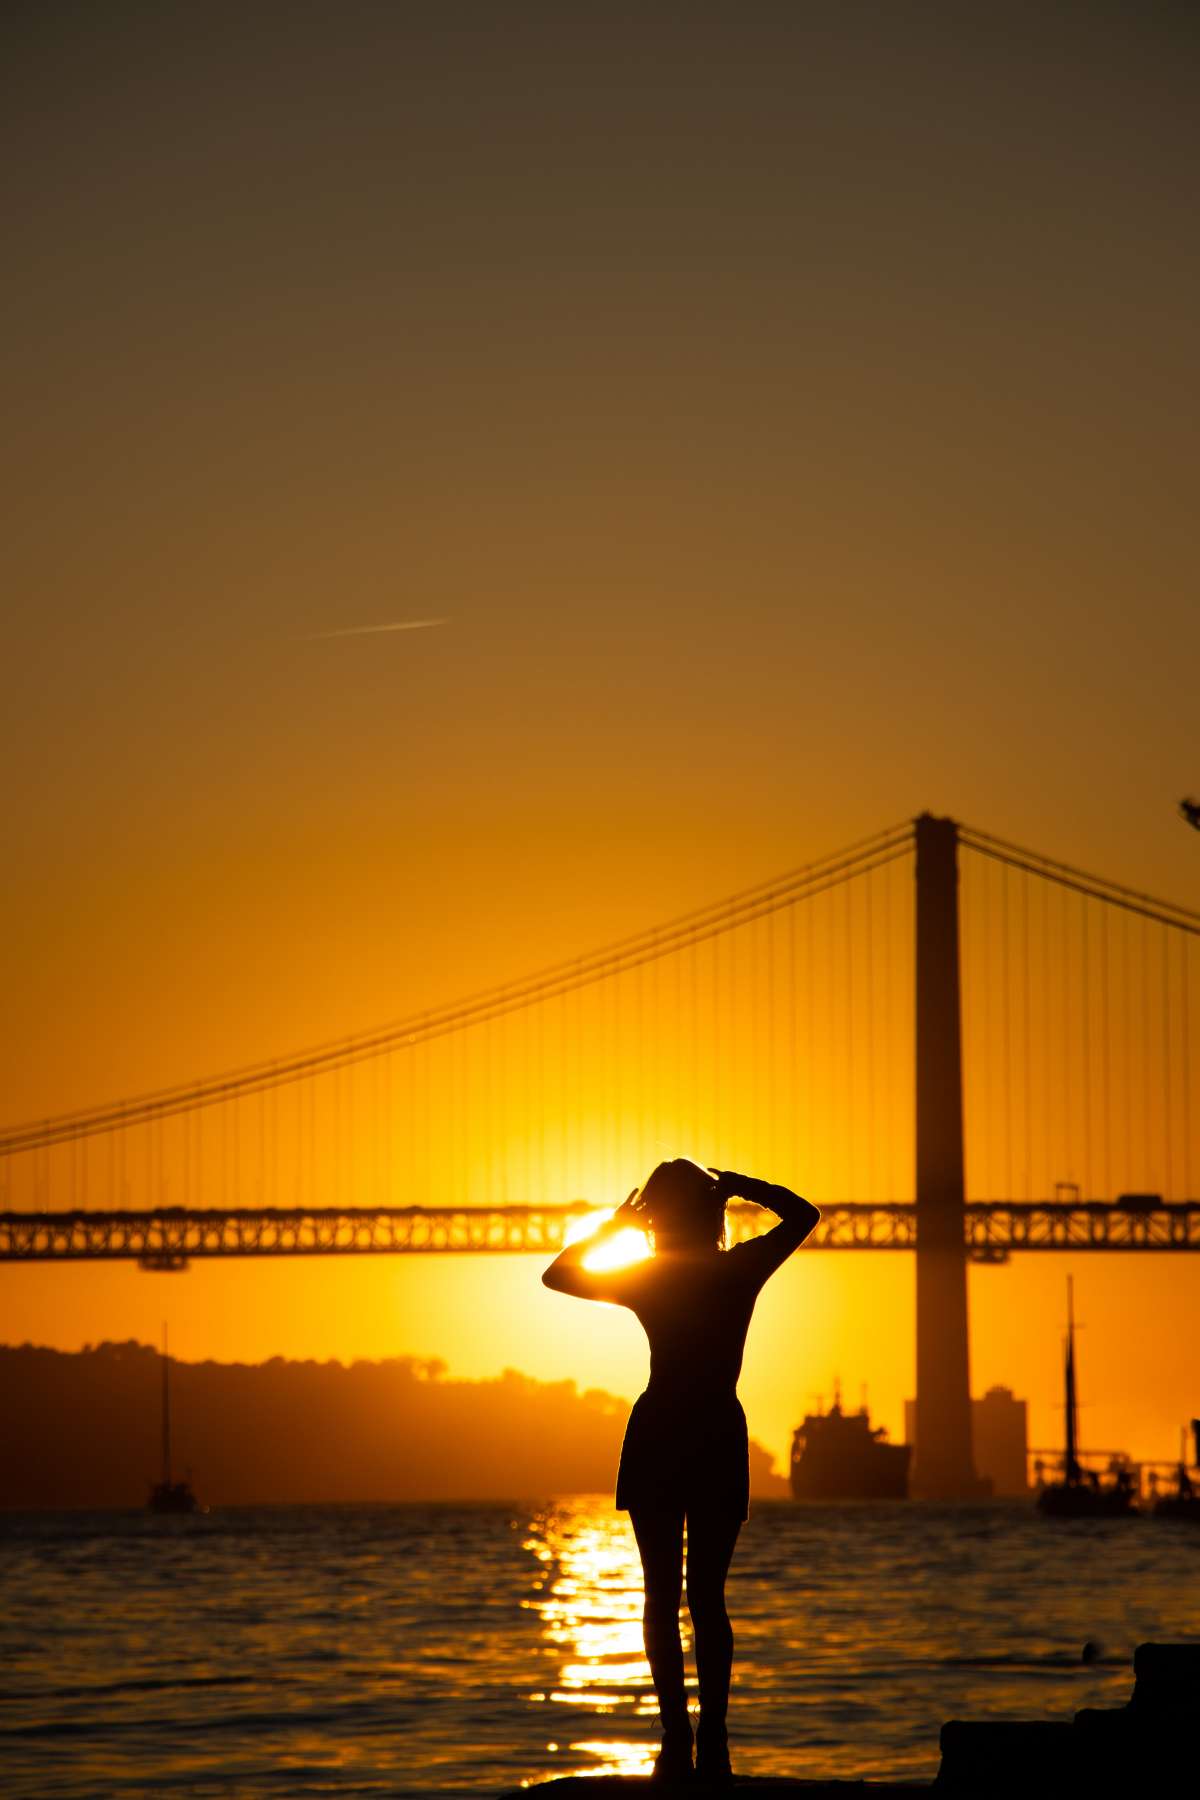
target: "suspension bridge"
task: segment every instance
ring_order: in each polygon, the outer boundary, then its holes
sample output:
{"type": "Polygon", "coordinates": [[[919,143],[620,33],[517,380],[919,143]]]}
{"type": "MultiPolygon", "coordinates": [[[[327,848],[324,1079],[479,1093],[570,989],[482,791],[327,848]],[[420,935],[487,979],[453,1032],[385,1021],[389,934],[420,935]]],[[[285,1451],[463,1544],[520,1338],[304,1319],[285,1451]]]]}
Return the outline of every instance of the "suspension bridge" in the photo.
{"type": "MultiPolygon", "coordinates": [[[[1199,1012],[1194,950],[1200,914],[927,813],[838,853],[537,974],[313,1049],[191,1083],[0,1131],[0,1262],[133,1259],[148,1269],[176,1270],[208,1257],[555,1252],[575,1218],[617,1201],[661,1158],[679,1153],[786,1181],[823,1208],[813,1248],[916,1252],[918,1491],[946,1497],[971,1493],[966,1263],[1034,1251],[1200,1251],[1194,1063],[1199,1012]]],[[[768,1222],[756,1208],[732,1211],[735,1236],[768,1222]]]]}

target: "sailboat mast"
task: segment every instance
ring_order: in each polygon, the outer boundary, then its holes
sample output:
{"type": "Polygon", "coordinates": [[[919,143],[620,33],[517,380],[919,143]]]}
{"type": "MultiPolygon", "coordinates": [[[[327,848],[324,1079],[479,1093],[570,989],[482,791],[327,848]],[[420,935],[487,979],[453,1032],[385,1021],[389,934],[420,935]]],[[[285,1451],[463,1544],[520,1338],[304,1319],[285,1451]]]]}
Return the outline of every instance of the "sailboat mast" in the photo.
{"type": "Polygon", "coordinates": [[[1068,1325],[1065,1372],[1066,1451],[1065,1460],[1065,1473],[1068,1484],[1078,1480],[1079,1472],[1077,1434],[1077,1403],[1074,1346],[1073,1297],[1073,1279],[1068,1275],[1068,1325]]]}
{"type": "Polygon", "coordinates": [[[165,1487],[171,1485],[170,1445],[169,1374],[167,1325],[164,1321],[163,1328],[161,1423],[162,1429],[162,1480],[165,1487]]]}

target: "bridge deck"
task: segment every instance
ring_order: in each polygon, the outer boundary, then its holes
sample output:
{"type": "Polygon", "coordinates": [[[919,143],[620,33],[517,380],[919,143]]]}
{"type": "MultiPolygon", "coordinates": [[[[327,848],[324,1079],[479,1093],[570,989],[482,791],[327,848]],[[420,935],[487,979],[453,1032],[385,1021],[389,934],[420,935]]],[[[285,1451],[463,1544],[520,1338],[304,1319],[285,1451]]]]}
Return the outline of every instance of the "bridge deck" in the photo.
{"type": "MultiPolygon", "coordinates": [[[[277,1256],[518,1253],[550,1255],[561,1249],[568,1223],[594,1209],[582,1202],[569,1206],[326,1208],[159,1209],[146,1211],[74,1211],[0,1212],[0,1262],[57,1262],[91,1260],[133,1260],[156,1269],[182,1268],[193,1259],[277,1256]]],[[[969,1203],[965,1210],[965,1244],[972,1261],[1000,1262],[1016,1251],[1200,1252],[1200,1201],[1133,1207],[1104,1202],[1077,1203],[992,1201],[969,1203]]],[[[826,1205],[808,1247],[829,1250],[916,1250],[916,1209],[912,1203],[841,1202],[826,1205]]],[[[730,1208],[732,1234],[738,1241],[770,1226],[771,1216],[752,1206],[730,1208]]]]}

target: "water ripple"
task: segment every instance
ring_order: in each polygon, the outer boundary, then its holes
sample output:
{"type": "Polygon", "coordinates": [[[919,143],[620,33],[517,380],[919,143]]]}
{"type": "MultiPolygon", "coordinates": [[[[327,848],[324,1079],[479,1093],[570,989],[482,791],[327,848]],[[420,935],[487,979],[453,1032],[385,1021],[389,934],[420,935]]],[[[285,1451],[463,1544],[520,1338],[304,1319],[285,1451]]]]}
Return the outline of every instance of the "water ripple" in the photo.
{"type": "MultiPolygon", "coordinates": [[[[645,1771],[655,1748],[655,1706],[640,1635],[641,1574],[627,1520],[604,1497],[533,1505],[243,1509],[192,1520],[156,1520],[142,1514],[7,1515],[0,1519],[0,1667],[5,1800],[137,1800],[137,1796],[424,1796],[492,1792],[557,1773],[645,1771]]],[[[1046,1523],[1024,1508],[808,1508],[762,1503],[742,1535],[729,1585],[738,1659],[730,1722],[738,1765],[747,1775],[932,1776],[940,1722],[950,1716],[1064,1718],[1083,1705],[1117,1704],[1129,1690],[1131,1649],[1145,1637],[1200,1637],[1200,1536],[1141,1522],[1046,1523]],[[1101,1647],[1085,1665],[1083,1642],[1101,1647]]]]}

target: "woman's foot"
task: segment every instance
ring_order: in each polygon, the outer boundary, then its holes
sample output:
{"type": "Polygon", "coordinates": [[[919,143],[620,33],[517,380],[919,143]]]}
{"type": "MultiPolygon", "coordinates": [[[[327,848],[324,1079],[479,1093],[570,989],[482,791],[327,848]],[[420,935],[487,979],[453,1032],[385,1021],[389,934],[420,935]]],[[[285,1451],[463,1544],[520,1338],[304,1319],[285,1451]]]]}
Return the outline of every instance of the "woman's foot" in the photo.
{"type": "Polygon", "coordinates": [[[653,1764],[652,1780],[660,1784],[690,1783],[693,1777],[693,1742],[690,1724],[679,1728],[664,1731],[661,1749],[653,1764]]]}
{"type": "Polygon", "coordinates": [[[733,1781],[725,1723],[709,1724],[701,1717],[696,1736],[696,1757],[695,1772],[697,1780],[710,1787],[729,1787],[733,1781]]]}

